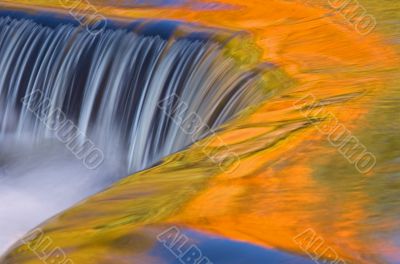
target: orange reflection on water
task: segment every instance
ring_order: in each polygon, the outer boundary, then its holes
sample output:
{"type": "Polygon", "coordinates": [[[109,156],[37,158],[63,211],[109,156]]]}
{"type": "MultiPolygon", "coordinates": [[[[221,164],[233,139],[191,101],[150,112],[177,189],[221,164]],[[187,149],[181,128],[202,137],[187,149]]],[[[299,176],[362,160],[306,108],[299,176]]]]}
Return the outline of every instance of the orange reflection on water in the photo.
{"type": "MultiPolygon", "coordinates": [[[[235,7],[223,10],[195,10],[184,8],[135,8],[131,9],[114,7],[98,8],[104,15],[134,18],[178,19],[213,27],[221,27],[239,31],[249,32],[257,45],[262,50],[260,60],[275,63],[294,79],[296,83],[286,90],[278,91],[275,96],[262,104],[256,111],[229,124],[219,135],[241,158],[240,163],[234,173],[217,173],[210,177],[208,173],[210,164],[206,163],[192,169],[190,165],[160,173],[164,165],[143,173],[166,178],[142,178],[134,176],[83,204],[49,224],[54,235],[54,239],[67,248],[73,247],[78,240],[67,233],[74,229],[75,234],[82,230],[95,230],[103,235],[104,244],[131,232],[139,225],[171,222],[267,247],[274,247],[304,254],[292,239],[310,227],[324,239],[327,247],[332,247],[343,259],[357,263],[385,263],[382,254],[398,260],[400,248],[377,234],[383,228],[390,229],[399,224],[395,219],[382,215],[376,223],[372,210],[374,197],[365,189],[365,176],[357,173],[351,165],[347,167],[336,150],[328,144],[326,139],[293,105],[298,99],[308,94],[326,102],[325,109],[331,112],[349,129],[356,131],[363,129],[356,121],[366,115],[373,107],[374,100],[389,88],[386,71],[395,68],[398,63],[398,57],[391,47],[385,45],[377,32],[367,36],[360,36],[336,14],[321,7],[312,7],[300,2],[279,0],[262,1],[252,0],[221,0],[217,1],[235,7]],[[122,194],[129,195],[139,190],[150,192],[154,201],[173,199],[176,194],[154,190],[154,186],[171,191],[171,185],[191,187],[190,184],[199,184],[200,177],[207,180],[205,186],[192,198],[175,208],[169,208],[171,215],[133,224],[128,221],[109,226],[104,230],[98,231],[96,227],[109,222],[117,215],[126,215],[124,206],[118,207],[114,198],[122,194]],[[86,223],[72,222],[74,214],[83,215],[86,223]],[[97,210],[114,214],[110,215],[99,213],[91,218],[90,213],[97,210]],[[339,160],[337,166],[329,167],[331,160],[339,160]],[[174,180],[163,182],[169,176],[174,180]],[[68,231],[62,231],[66,226],[68,231]]],[[[137,201],[129,203],[129,211],[151,211],[153,204],[137,201]]],[[[96,243],[95,239],[82,238],[88,241],[84,248],[89,253],[107,251],[96,243]]],[[[194,147],[188,152],[200,156],[198,148],[194,147]]],[[[50,7],[57,6],[51,2],[40,2],[50,7]]],[[[81,260],[85,255],[78,252],[76,257],[81,260]]]]}

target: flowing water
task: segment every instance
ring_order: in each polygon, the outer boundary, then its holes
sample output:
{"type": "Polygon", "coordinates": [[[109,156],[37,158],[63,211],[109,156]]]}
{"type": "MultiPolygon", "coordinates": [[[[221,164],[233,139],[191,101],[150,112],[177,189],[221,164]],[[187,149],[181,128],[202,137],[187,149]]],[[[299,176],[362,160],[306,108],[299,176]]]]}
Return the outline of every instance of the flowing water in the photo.
{"type": "MultiPolygon", "coordinates": [[[[225,42],[225,46],[217,52],[223,58],[208,68],[206,78],[224,78],[225,61],[237,61],[241,74],[255,74],[249,68],[262,62],[276,66],[286,74],[267,79],[258,89],[276,87],[276,93],[207,137],[190,146],[183,144],[177,153],[169,155],[154,166],[118,181],[110,187],[40,225],[45,237],[51,240],[51,247],[32,249],[44,238],[28,236],[33,242],[18,241],[0,261],[7,263],[38,263],[52,255],[52,249],[60,248],[66,257],[60,262],[89,263],[180,263],[181,259],[160,241],[159,235],[173,225],[213,263],[286,263],[327,263],[400,264],[400,250],[399,119],[399,15],[400,3],[390,0],[353,0],[377,20],[377,26],[367,35],[362,35],[340,10],[332,9],[332,3],[340,4],[347,1],[270,0],[231,0],[197,1],[200,6],[188,1],[151,1],[149,5],[141,5],[142,1],[121,1],[91,0],[104,16],[117,16],[132,19],[164,19],[197,23],[213,28],[218,27],[248,34],[250,40],[239,34],[225,42]],[[353,159],[346,157],[354,138],[377,159],[371,171],[360,171],[353,159]],[[223,170],[210,157],[227,154],[234,152],[239,159],[230,166],[231,170],[223,170]],[[346,127],[353,139],[333,142],[325,132],[340,127],[346,127]],[[297,108],[299,101],[310,96],[316,100],[297,108]],[[327,113],[338,120],[338,126],[327,117],[327,113]],[[315,109],[310,114],[304,109],[315,109]]],[[[85,192],[105,188],[94,184],[88,171],[89,185],[80,176],[84,164],[52,139],[42,140],[52,134],[31,117],[26,128],[9,120],[20,120],[23,107],[16,105],[14,111],[8,110],[8,118],[1,119],[4,131],[24,131],[18,141],[31,133],[37,140],[42,152],[29,144],[9,144],[22,149],[7,148],[1,159],[7,166],[2,169],[14,177],[3,177],[17,186],[42,190],[35,197],[51,193],[56,209],[47,199],[49,216],[59,210],[68,198],[58,199],[57,194],[69,191],[85,192]],[[54,174],[64,168],[66,172],[61,178],[70,179],[50,192],[46,182],[36,182],[38,174],[54,174]],[[18,169],[22,158],[28,165],[42,162],[43,166],[18,169]],[[24,184],[25,177],[17,178],[28,171],[30,175],[29,185],[24,184]],[[80,164],[75,170],[69,161],[80,164]]],[[[116,98],[103,93],[86,112],[81,103],[78,111],[67,103],[76,100],[68,94],[68,89],[60,88],[49,95],[59,105],[60,98],[68,98],[61,107],[88,135],[99,149],[104,149],[105,158],[115,145],[123,155],[114,162],[105,162],[95,177],[111,183],[120,174],[107,171],[116,167],[124,171],[143,166],[144,160],[158,161],[156,144],[143,146],[137,141],[134,147],[145,151],[139,157],[132,157],[129,149],[134,146],[113,141],[109,134],[120,133],[117,138],[131,140],[129,128],[113,123],[111,117],[101,121],[87,112],[101,113],[106,116],[120,109],[121,105],[110,112],[101,97],[116,98]],[[109,132],[109,123],[118,130],[109,132]],[[84,113],[82,120],[77,113],[84,113]]],[[[164,54],[178,43],[202,44],[208,49],[226,39],[222,37],[180,37],[185,34],[165,34],[165,24],[159,24],[144,32],[141,27],[129,26],[140,36],[168,42],[164,54]]],[[[20,219],[21,209],[13,211],[14,201],[31,202],[31,218],[41,218],[42,212],[33,209],[42,202],[17,194],[9,187],[5,202],[13,204],[9,207],[11,222],[20,219]]],[[[150,127],[163,119],[157,118],[130,124],[150,141],[161,142],[161,136],[150,127]]],[[[222,110],[208,100],[219,96],[212,95],[200,106],[214,110],[200,114],[211,125],[228,109],[222,110]]],[[[59,8],[59,0],[17,0],[27,6],[37,5],[48,8],[59,8]]],[[[167,140],[158,145],[166,147],[169,140],[185,141],[186,134],[171,138],[169,131],[167,140]]],[[[260,96],[247,85],[245,89],[249,102],[260,96]]],[[[212,81],[214,91],[225,91],[224,82],[212,81]]],[[[106,81],[97,88],[114,87],[112,91],[122,91],[106,81]]],[[[100,77],[110,79],[114,64],[100,77]]],[[[66,78],[73,84],[82,83],[80,78],[66,78]]],[[[197,108],[201,96],[188,104],[197,108]]],[[[184,90],[200,92],[185,83],[184,90]]],[[[202,77],[199,86],[209,87],[202,77]]],[[[73,47],[78,35],[67,47],[73,47]]],[[[153,91],[150,80],[147,92],[153,91]]],[[[146,115],[152,111],[144,106],[146,115]]],[[[91,66],[81,70],[88,73],[91,66]]],[[[87,73],[84,80],[93,78],[87,73]]],[[[17,1],[1,0],[9,4],[17,1]]],[[[190,66],[185,76],[193,70],[190,66]]],[[[115,27],[113,32],[122,32],[115,27]]]]}
{"type": "Polygon", "coordinates": [[[1,183],[0,202],[0,214],[6,216],[0,220],[0,229],[4,230],[0,240],[0,250],[4,249],[34,226],[88,196],[108,186],[119,178],[154,165],[167,155],[178,151],[209,134],[249,105],[257,102],[262,96],[255,88],[259,78],[258,72],[244,72],[239,70],[234,60],[226,57],[222,52],[222,44],[205,38],[185,37],[171,38],[145,32],[137,33],[127,29],[108,29],[101,34],[95,35],[70,23],[62,24],[38,23],[31,19],[16,19],[5,16],[0,18],[0,113],[0,179],[1,183]],[[197,124],[187,118],[196,116],[197,124]]]}

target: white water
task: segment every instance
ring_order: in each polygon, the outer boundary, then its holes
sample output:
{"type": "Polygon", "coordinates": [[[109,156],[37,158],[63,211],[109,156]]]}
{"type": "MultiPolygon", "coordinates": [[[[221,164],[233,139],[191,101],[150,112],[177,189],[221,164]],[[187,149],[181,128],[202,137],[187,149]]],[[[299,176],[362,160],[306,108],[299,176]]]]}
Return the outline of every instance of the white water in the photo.
{"type": "Polygon", "coordinates": [[[103,189],[116,180],[115,175],[124,175],[124,170],[118,169],[123,167],[123,164],[118,165],[118,161],[114,160],[112,162],[106,161],[96,170],[89,170],[66,149],[61,145],[52,142],[35,147],[27,147],[27,145],[11,146],[2,145],[0,155],[0,255],[16,241],[33,228],[45,220],[61,211],[70,207],[81,200],[103,189]]]}

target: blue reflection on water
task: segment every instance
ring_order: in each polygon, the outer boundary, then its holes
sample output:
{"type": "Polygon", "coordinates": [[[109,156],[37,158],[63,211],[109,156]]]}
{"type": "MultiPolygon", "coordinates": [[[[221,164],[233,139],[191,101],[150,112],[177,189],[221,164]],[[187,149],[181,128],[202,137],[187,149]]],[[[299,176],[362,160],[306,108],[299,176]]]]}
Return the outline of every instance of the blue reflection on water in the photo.
{"type": "MultiPolygon", "coordinates": [[[[206,234],[191,230],[180,228],[181,234],[187,236],[190,240],[180,249],[184,252],[193,245],[197,246],[200,250],[203,257],[207,257],[213,264],[315,264],[314,261],[306,257],[296,255],[273,249],[268,249],[244,242],[241,242],[206,234]]],[[[159,242],[152,250],[151,254],[162,259],[163,263],[172,264],[182,264],[181,260],[178,258],[161,243],[159,242]]]]}

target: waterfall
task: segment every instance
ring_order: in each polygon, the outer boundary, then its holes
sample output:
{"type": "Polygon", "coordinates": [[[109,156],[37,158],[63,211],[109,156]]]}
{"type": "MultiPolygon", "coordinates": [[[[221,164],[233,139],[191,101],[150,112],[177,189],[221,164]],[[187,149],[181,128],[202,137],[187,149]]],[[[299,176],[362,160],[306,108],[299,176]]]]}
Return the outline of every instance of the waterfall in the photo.
{"type": "MultiPolygon", "coordinates": [[[[8,17],[0,19],[0,140],[11,135],[16,140],[29,136],[34,143],[55,137],[54,131],[44,124],[43,120],[54,119],[54,110],[58,108],[76,127],[76,140],[84,145],[82,136],[93,141],[97,147],[105,156],[119,153],[126,164],[127,173],[144,169],[160,160],[164,156],[181,150],[217,128],[255,99],[254,91],[249,92],[259,78],[256,72],[240,72],[233,59],[226,57],[221,51],[223,46],[215,41],[189,38],[165,39],[157,35],[153,36],[140,35],[126,29],[109,29],[98,35],[93,35],[79,27],[71,25],[59,25],[53,29],[25,19],[16,20],[8,17]],[[193,136],[182,128],[194,112],[202,124],[193,136]],[[34,97],[35,93],[40,93],[41,101],[48,100],[48,105],[36,100],[36,113],[32,113],[32,102],[27,103],[20,99],[34,97]],[[183,103],[187,109],[172,109],[183,103]],[[160,108],[160,102],[170,102],[160,108]],[[38,112],[42,115],[39,119],[38,112]]],[[[50,120],[56,123],[61,120],[50,120]]]]}
{"type": "Polygon", "coordinates": [[[151,167],[168,155],[181,150],[212,133],[225,122],[235,117],[239,111],[263,98],[257,85],[261,75],[256,71],[245,71],[240,69],[236,61],[225,54],[223,43],[203,34],[174,34],[174,23],[153,25],[142,21],[137,21],[127,27],[109,27],[100,34],[92,35],[82,27],[66,20],[56,23],[38,19],[5,16],[0,13],[0,216],[0,230],[0,253],[36,225],[85,198],[103,189],[124,176],[151,167]]]}

